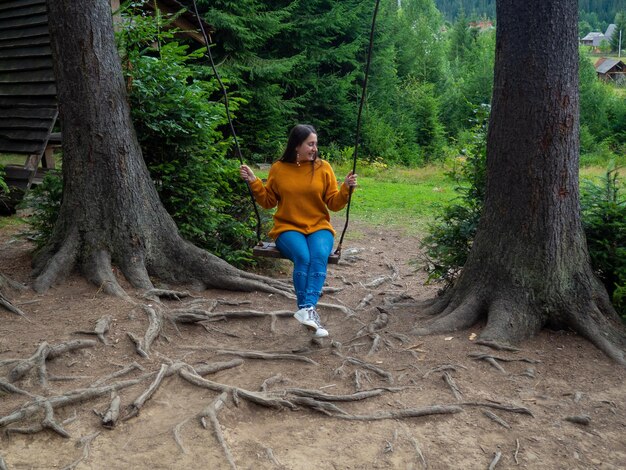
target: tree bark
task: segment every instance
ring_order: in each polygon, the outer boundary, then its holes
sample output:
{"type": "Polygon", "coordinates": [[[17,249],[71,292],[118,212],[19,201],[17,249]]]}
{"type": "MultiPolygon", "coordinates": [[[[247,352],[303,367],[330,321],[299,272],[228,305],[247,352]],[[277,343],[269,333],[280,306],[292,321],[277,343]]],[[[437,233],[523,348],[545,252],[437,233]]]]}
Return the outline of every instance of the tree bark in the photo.
{"type": "Polygon", "coordinates": [[[501,343],[515,343],[536,333],[544,326],[574,329],[619,362],[624,363],[625,336],[623,327],[611,304],[605,289],[592,271],[580,215],[578,170],[579,166],[579,126],[577,0],[547,0],[523,2],[515,0],[498,0],[494,88],[487,144],[487,184],[484,210],[470,255],[457,282],[443,297],[432,302],[426,312],[436,315],[426,327],[414,330],[419,334],[442,332],[466,328],[486,317],[486,325],[480,335],[480,340],[501,343]]]}
{"type": "Polygon", "coordinates": [[[49,24],[63,138],[63,163],[64,195],[59,217],[50,241],[36,257],[34,264],[36,278],[33,288],[42,292],[77,266],[90,281],[110,293],[126,297],[111,268],[114,262],[133,286],[146,289],[153,288],[151,276],[170,282],[199,284],[206,287],[240,290],[261,290],[279,293],[280,283],[235,269],[224,261],[194,246],[181,238],[174,222],[162,206],[148,172],[132,125],[119,57],[115,45],[110,4],[105,0],[47,0],[49,24]]]}

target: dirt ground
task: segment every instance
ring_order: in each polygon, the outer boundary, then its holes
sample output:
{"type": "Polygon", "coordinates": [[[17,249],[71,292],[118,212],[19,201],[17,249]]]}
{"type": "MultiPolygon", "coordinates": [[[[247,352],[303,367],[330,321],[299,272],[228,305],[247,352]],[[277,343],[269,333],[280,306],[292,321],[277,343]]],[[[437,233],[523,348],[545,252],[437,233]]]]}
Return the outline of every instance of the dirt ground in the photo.
{"type": "MultiPolygon", "coordinates": [[[[191,384],[178,373],[167,375],[136,417],[120,421],[112,430],[103,427],[97,414],[106,411],[112,399],[108,391],[93,399],[54,408],[54,419],[70,436],[66,438],[48,429],[29,435],[14,430],[38,427],[44,419],[43,407],[32,416],[1,427],[0,454],[9,470],[65,468],[88,469],[229,469],[228,452],[239,469],[515,469],[626,469],[626,372],[586,341],[569,331],[546,331],[520,345],[520,352],[496,351],[472,342],[480,327],[443,336],[416,337],[408,334],[412,326],[425,321],[411,302],[436,296],[437,286],[424,286],[425,274],[417,267],[418,239],[366,225],[353,224],[345,243],[343,261],[329,268],[327,285],[339,291],[326,293],[321,300],[333,306],[318,309],[332,337],[315,344],[308,332],[282,311],[293,310],[292,299],[264,293],[243,293],[209,290],[178,300],[147,301],[139,291],[128,289],[137,304],[108,297],[76,275],[41,296],[29,290],[11,296],[28,317],[24,318],[0,309],[0,379],[7,382],[19,359],[29,358],[43,341],[52,346],[75,340],[97,340],[93,346],[70,351],[47,361],[47,386],[42,384],[36,367],[11,384],[36,397],[0,390],[0,421],[27,403],[37,403],[36,396],[55,397],[86,388],[96,389],[143,376],[138,384],[119,390],[122,418],[128,415],[131,405],[153,382],[161,366],[183,362],[194,367],[237,359],[232,350],[291,354],[284,358],[260,359],[244,357],[240,365],[204,376],[208,383],[240,387],[237,405],[231,392],[215,413],[225,448],[221,445],[208,417],[206,430],[198,417],[221,393],[191,384]],[[180,308],[220,312],[253,311],[278,315],[237,319],[213,316],[210,321],[192,324],[163,323],[163,336],[154,341],[147,357],[139,356],[127,333],[143,339],[149,324],[142,303],[168,315],[180,308]],[[266,388],[266,396],[290,398],[294,389],[307,389],[335,396],[328,398],[337,408],[316,411],[303,405],[293,409],[263,407],[241,397],[266,388]],[[99,319],[108,315],[113,319],[104,344],[95,337],[74,332],[93,329],[99,319]],[[440,405],[459,412],[415,417],[401,414],[440,405]],[[338,397],[376,388],[378,395],[358,401],[340,402],[338,397]],[[119,377],[109,377],[135,361],[141,367],[119,377]],[[492,363],[471,356],[477,352],[503,358],[492,363]],[[566,420],[570,417],[587,417],[587,425],[566,420]]],[[[30,246],[13,226],[0,232],[0,271],[21,282],[29,282],[30,246]]],[[[290,264],[281,261],[265,265],[266,274],[282,279],[290,278],[290,264]]],[[[181,291],[186,286],[162,286],[181,291]]]]}

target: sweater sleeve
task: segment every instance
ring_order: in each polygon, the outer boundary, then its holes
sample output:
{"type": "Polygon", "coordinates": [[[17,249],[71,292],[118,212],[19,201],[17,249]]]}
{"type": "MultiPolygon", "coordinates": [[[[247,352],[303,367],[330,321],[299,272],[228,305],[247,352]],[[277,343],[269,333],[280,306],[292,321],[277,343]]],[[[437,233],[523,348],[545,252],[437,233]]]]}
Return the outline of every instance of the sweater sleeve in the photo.
{"type": "Polygon", "coordinates": [[[350,190],[348,186],[344,182],[338,190],[338,184],[332,167],[328,164],[328,170],[327,185],[324,197],[324,200],[328,208],[333,211],[338,211],[344,208],[347,204],[350,190]]]}
{"type": "Polygon", "coordinates": [[[260,206],[266,209],[270,209],[276,207],[279,197],[275,189],[275,170],[273,166],[269,172],[267,181],[264,185],[260,178],[258,178],[250,184],[250,189],[251,189],[255,199],[260,206]]]}

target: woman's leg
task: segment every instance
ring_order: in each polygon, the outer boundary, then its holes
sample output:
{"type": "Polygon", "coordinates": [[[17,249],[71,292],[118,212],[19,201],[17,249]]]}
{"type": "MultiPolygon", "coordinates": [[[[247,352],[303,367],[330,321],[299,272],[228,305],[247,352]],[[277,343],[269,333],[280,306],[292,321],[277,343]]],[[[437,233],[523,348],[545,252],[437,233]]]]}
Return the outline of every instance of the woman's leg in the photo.
{"type": "Polygon", "coordinates": [[[308,250],[310,254],[310,262],[306,287],[305,292],[304,304],[315,306],[322,292],[322,288],[326,279],[327,271],[328,258],[332,251],[334,242],[334,238],[332,232],[328,230],[320,230],[307,236],[306,241],[308,245],[308,250]]]}
{"type": "Polygon", "coordinates": [[[293,276],[293,283],[297,298],[298,309],[316,304],[306,304],[305,301],[311,258],[310,259],[309,249],[305,235],[295,231],[287,231],[280,234],[276,241],[276,245],[280,252],[294,263],[293,276]]]}

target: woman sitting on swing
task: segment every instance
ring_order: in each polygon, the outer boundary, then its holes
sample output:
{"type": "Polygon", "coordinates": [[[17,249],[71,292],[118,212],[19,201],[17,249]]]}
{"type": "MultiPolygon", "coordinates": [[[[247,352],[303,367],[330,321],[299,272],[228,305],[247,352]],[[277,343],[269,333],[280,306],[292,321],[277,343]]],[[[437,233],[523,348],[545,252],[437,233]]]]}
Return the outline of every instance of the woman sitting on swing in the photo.
{"type": "Polygon", "coordinates": [[[317,132],[311,125],[298,124],[291,130],[285,151],[280,159],[271,166],[266,185],[245,165],[240,166],[240,175],[249,185],[258,204],[267,209],[278,206],[273,218],[275,224],[269,234],[274,240],[282,255],[294,262],[293,279],[298,309],[294,316],[300,323],[315,331],[314,337],[326,337],[329,333],[321,324],[316,307],[326,277],[328,258],[332,251],[335,232],[331,224],[328,210],[338,211],[346,207],[351,189],[357,186],[357,175],[350,172],[339,189],[335,175],[329,163],[318,158],[317,145],[317,132]]]}

